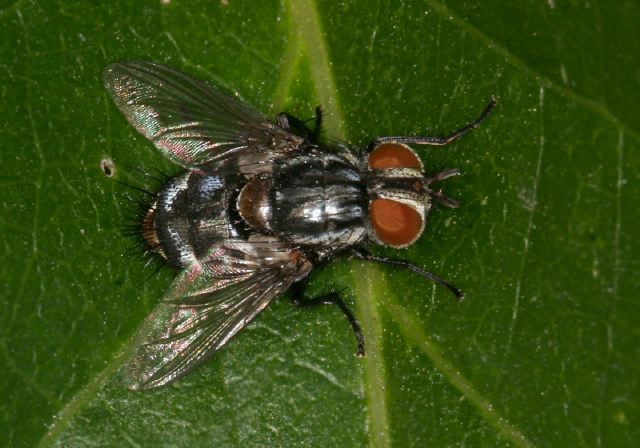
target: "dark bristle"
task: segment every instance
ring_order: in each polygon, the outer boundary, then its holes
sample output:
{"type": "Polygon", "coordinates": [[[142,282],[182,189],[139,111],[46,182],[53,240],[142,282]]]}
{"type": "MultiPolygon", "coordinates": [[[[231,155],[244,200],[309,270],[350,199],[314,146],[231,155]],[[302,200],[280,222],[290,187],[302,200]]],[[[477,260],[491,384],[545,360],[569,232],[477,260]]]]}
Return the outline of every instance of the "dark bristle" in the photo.
{"type": "Polygon", "coordinates": [[[115,182],[119,184],[127,187],[150,196],[155,196],[155,193],[128,183],[120,181],[115,182]]]}
{"type": "MultiPolygon", "coordinates": [[[[156,267],[146,278],[147,281],[151,279],[153,277],[158,274],[158,273],[165,264],[166,263],[157,263],[157,265],[156,267]]],[[[151,267],[152,265],[151,263],[147,263],[145,266],[146,267],[151,267]]],[[[157,258],[154,257],[154,262],[156,262],[157,258]]]]}
{"type": "Polygon", "coordinates": [[[159,255],[156,251],[145,242],[138,239],[129,247],[127,254],[132,257],[137,261],[141,261],[146,269],[152,268],[151,273],[145,278],[148,280],[158,273],[166,264],[167,266],[166,260],[159,255]]]}
{"type": "Polygon", "coordinates": [[[144,170],[138,167],[126,164],[120,165],[130,171],[133,171],[141,175],[145,178],[153,180],[157,185],[157,186],[161,186],[167,183],[167,182],[174,176],[170,174],[155,167],[151,167],[148,172],[148,170],[144,170]]]}
{"type": "Polygon", "coordinates": [[[172,178],[172,176],[165,172],[160,170],[160,169],[154,167],[152,168],[155,173],[155,175],[150,175],[151,178],[159,182],[164,185],[165,184],[172,178]]]}
{"type": "Polygon", "coordinates": [[[126,167],[128,172],[135,172],[134,177],[150,180],[149,185],[142,186],[136,182],[118,181],[115,182],[128,188],[122,195],[123,200],[123,217],[125,222],[118,226],[119,234],[131,241],[125,254],[144,263],[145,268],[152,267],[153,271],[149,277],[153,276],[166,264],[166,260],[161,254],[161,245],[159,241],[152,243],[149,234],[154,232],[153,224],[144,221],[148,218],[150,210],[154,209],[154,204],[159,190],[171,177],[157,169],[151,174],[135,167],[120,165],[126,167]]]}

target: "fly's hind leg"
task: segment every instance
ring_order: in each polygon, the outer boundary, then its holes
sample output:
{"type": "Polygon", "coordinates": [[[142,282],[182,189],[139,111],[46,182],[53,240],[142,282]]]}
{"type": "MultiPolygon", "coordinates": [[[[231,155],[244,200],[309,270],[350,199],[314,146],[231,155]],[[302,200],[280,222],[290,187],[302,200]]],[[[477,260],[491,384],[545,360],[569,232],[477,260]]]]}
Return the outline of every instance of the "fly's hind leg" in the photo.
{"type": "Polygon", "coordinates": [[[304,290],[307,284],[306,280],[293,284],[291,291],[291,303],[296,306],[308,308],[323,305],[330,304],[337,305],[346,317],[350,324],[354,332],[357,342],[358,348],[356,354],[359,357],[365,356],[365,340],[361,329],[352,311],[349,309],[340,295],[340,292],[333,291],[310,299],[304,298],[304,290]]]}
{"type": "Polygon", "coordinates": [[[282,128],[302,137],[306,138],[309,142],[314,144],[318,143],[321,134],[323,113],[321,107],[317,106],[315,110],[314,125],[313,129],[310,128],[307,123],[312,120],[302,120],[287,113],[283,112],[278,114],[276,118],[277,125],[282,128]]]}

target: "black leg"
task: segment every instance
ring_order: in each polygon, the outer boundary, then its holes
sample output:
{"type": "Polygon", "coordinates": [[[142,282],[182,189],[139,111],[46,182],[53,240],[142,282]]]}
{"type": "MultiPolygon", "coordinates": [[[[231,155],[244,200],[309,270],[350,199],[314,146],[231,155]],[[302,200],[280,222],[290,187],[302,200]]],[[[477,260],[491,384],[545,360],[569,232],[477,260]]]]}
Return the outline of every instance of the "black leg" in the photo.
{"type": "Polygon", "coordinates": [[[493,96],[492,96],[483,113],[475,120],[450,134],[450,135],[443,137],[419,136],[401,136],[379,137],[374,142],[374,146],[383,143],[395,143],[420,144],[438,146],[444,146],[456,140],[461,137],[469,131],[479,126],[491,113],[497,104],[497,99],[493,96]]]}
{"type": "Polygon", "coordinates": [[[314,127],[312,130],[307,124],[309,120],[301,120],[287,113],[279,113],[276,117],[276,121],[279,126],[296,134],[307,139],[310,143],[318,143],[321,132],[321,127],[323,114],[320,106],[317,106],[315,110],[315,116],[313,120],[315,121],[314,127]]]}
{"type": "Polygon", "coordinates": [[[315,113],[315,123],[313,131],[310,137],[312,143],[317,143],[319,140],[322,128],[323,112],[321,106],[316,106],[315,113]]]}
{"type": "Polygon", "coordinates": [[[306,285],[305,281],[294,284],[291,289],[291,301],[295,306],[304,307],[314,307],[319,305],[332,304],[337,305],[346,317],[351,325],[357,340],[358,349],[356,355],[360,357],[365,356],[365,340],[360,327],[355,317],[343,300],[338,292],[333,291],[311,299],[302,299],[306,285]]]}
{"type": "Polygon", "coordinates": [[[464,299],[464,293],[459,289],[438,276],[404,260],[391,259],[391,258],[375,256],[369,253],[367,250],[356,249],[352,251],[356,257],[363,260],[370,261],[397,266],[405,268],[444,287],[453,293],[460,302],[464,299]]]}

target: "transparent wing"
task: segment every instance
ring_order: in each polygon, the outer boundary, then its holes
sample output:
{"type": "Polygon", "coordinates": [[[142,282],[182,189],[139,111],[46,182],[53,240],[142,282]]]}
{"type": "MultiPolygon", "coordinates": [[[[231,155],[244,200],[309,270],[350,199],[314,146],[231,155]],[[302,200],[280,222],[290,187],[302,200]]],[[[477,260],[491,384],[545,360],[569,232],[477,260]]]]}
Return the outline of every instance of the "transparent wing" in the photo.
{"type": "Polygon", "coordinates": [[[129,388],[137,390],[155,388],[174,381],[192,369],[225,344],[275,298],[288,289],[291,284],[307,275],[311,269],[311,265],[298,250],[291,250],[279,242],[250,243],[238,240],[229,240],[214,246],[205,259],[195,263],[176,278],[163,300],[148,318],[140,334],[141,342],[125,367],[124,378],[129,388]]]}
{"type": "Polygon", "coordinates": [[[110,65],[103,71],[103,82],[116,104],[131,124],[162,151],[164,155],[179,165],[189,168],[211,161],[224,159],[232,154],[248,150],[259,150],[262,146],[274,151],[284,151],[297,148],[301,142],[300,138],[281,128],[256,111],[232,97],[205,83],[176,70],[153,62],[137,61],[127,61],[110,65]]]}

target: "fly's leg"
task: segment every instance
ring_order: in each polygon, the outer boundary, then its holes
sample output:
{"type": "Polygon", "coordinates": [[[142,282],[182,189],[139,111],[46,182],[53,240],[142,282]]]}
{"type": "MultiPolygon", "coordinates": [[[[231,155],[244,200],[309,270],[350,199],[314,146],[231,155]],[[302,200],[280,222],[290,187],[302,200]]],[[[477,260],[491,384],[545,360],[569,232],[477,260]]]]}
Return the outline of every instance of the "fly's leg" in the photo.
{"type": "Polygon", "coordinates": [[[315,122],[313,131],[310,137],[312,143],[318,143],[321,134],[323,117],[323,112],[322,107],[318,105],[315,109],[315,122]]]}
{"type": "Polygon", "coordinates": [[[312,130],[307,124],[309,120],[301,120],[287,113],[279,113],[276,118],[277,125],[282,128],[305,138],[310,142],[314,144],[318,143],[320,137],[323,114],[321,107],[317,106],[315,110],[314,125],[312,130]]]}
{"type": "Polygon", "coordinates": [[[447,136],[443,137],[423,136],[399,136],[379,137],[374,141],[373,146],[374,146],[384,143],[395,143],[418,144],[437,146],[444,146],[458,139],[471,130],[478,127],[491,113],[498,103],[496,98],[492,96],[484,111],[482,113],[478,118],[447,136]]]}
{"type": "Polygon", "coordinates": [[[337,305],[346,317],[350,324],[354,332],[357,342],[358,348],[356,354],[359,357],[365,356],[365,339],[360,327],[354,315],[344,302],[339,292],[333,291],[329,293],[309,299],[302,299],[307,282],[304,281],[293,284],[291,291],[291,303],[296,306],[308,308],[321,305],[332,304],[337,305]]]}
{"type": "Polygon", "coordinates": [[[417,274],[446,288],[455,295],[460,302],[464,299],[464,294],[461,290],[438,276],[404,260],[390,259],[392,258],[375,256],[363,249],[354,249],[353,252],[354,256],[362,260],[375,262],[397,266],[407,269],[417,274]]]}

